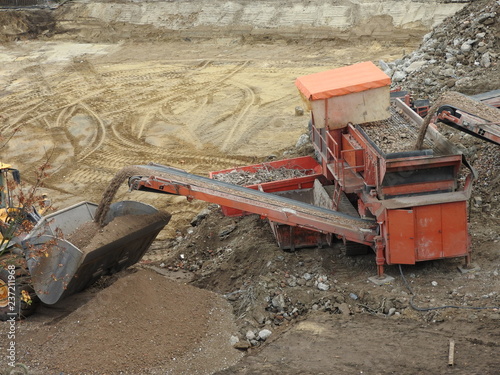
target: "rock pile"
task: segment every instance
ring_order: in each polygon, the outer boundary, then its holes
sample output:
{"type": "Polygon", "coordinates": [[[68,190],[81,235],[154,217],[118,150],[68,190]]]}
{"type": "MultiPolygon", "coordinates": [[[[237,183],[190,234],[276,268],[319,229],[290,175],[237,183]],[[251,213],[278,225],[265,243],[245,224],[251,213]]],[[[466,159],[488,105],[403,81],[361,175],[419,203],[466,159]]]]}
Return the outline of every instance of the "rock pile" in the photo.
{"type": "MultiPolygon", "coordinates": [[[[398,60],[391,63],[380,62],[381,68],[392,77],[393,86],[410,91],[415,99],[430,99],[435,103],[445,92],[454,91],[469,95],[500,89],[500,2],[493,0],[480,0],[472,2],[460,11],[445,20],[424,37],[420,48],[398,60]]],[[[471,207],[472,212],[485,218],[496,218],[500,212],[500,181],[497,177],[500,173],[499,146],[491,144],[450,128],[445,127],[440,131],[461,149],[478,173],[474,186],[474,201],[471,207]]],[[[479,223],[483,219],[476,218],[479,223]]]]}
{"type": "Polygon", "coordinates": [[[446,19],[423,38],[421,47],[403,58],[390,63],[380,62],[381,68],[392,77],[393,85],[403,87],[413,93],[416,98],[425,98],[436,99],[441,93],[452,89],[470,95],[500,88],[500,72],[498,63],[500,44],[499,38],[500,32],[500,2],[493,0],[481,0],[473,2],[454,15],[446,19]]]}

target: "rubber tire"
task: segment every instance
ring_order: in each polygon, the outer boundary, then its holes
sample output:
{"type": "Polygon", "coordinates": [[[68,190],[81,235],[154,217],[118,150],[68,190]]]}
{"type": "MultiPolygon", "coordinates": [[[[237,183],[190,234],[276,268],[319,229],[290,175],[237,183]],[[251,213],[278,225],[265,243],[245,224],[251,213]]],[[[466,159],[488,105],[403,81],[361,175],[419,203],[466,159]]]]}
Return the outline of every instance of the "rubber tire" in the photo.
{"type": "Polygon", "coordinates": [[[345,241],[344,245],[345,251],[345,255],[348,256],[352,256],[365,255],[369,253],[371,249],[371,247],[370,246],[351,241],[345,241]]]}
{"type": "MultiPolygon", "coordinates": [[[[14,316],[16,319],[22,319],[31,315],[36,311],[37,307],[40,303],[40,301],[33,289],[30,283],[30,277],[26,275],[23,275],[15,277],[15,289],[14,298],[16,310],[14,311],[10,310],[10,305],[0,307],[0,321],[5,321],[14,316]],[[31,303],[29,304],[21,300],[20,297],[23,289],[31,296],[31,303]],[[14,313],[14,315],[10,314],[14,313]]],[[[0,271],[0,280],[5,283],[8,291],[9,270],[1,268],[0,271]]]]}

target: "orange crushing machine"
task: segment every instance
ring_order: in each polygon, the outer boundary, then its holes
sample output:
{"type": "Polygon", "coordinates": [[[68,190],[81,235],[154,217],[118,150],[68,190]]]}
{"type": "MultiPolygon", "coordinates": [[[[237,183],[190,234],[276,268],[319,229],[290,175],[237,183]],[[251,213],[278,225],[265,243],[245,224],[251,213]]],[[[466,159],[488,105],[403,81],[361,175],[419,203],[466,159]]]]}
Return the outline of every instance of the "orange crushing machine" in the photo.
{"type": "Polygon", "coordinates": [[[309,124],[310,138],[314,147],[315,157],[294,158],[210,173],[210,178],[195,175],[173,168],[156,164],[136,166],[145,172],[130,179],[128,184],[133,189],[180,195],[219,204],[226,215],[237,216],[253,213],[269,220],[279,245],[285,249],[329,245],[335,237],[343,240],[347,255],[363,254],[370,250],[374,252],[377,272],[374,282],[388,282],[383,266],[397,264],[414,264],[418,262],[445,258],[464,257],[466,267],[471,265],[471,243],[468,228],[468,203],[471,193],[474,172],[460,152],[438,132],[435,125],[429,126],[423,149],[414,149],[423,120],[404,101],[390,96],[390,78],[370,61],[297,78],[296,85],[311,114],[309,124]],[[239,186],[216,179],[217,175],[239,170],[249,172],[264,168],[270,169],[283,167],[302,169],[305,176],[278,181],[264,182],[248,186],[239,186]]]}

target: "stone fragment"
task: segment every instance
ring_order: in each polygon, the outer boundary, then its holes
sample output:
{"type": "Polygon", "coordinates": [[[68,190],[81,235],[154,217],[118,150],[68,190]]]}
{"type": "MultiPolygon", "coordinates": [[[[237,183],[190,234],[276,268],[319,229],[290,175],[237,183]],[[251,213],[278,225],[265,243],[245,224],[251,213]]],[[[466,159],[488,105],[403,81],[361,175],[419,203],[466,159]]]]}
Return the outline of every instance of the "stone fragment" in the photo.
{"type": "Polygon", "coordinates": [[[482,206],[483,202],[482,197],[480,196],[474,196],[473,198],[473,202],[474,206],[478,207],[482,206]]]}
{"type": "Polygon", "coordinates": [[[405,79],[407,75],[402,71],[398,70],[393,74],[392,79],[393,82],[401,82],[405,79]]]}
{"type": "Polygon", "coordinates": [[[491,66],[491,63],[490,54],[487,52],[482,55],[480,63],[483,67],[487,68],[491,66]]]}
{"type": "Polygon", "coordinates": [[[193,227],[197,226],[210,214],[210,210],[206,209],[203,209],[192,219],[190,223],[193,227]]]}
{"type": "Polygon", "coordinates": [[[229,225],[222,229],[219,233],[219,237],[224,237],[228,235],[236,229],[236,225],[232,224],[233,225],[229,225]]]}
{"type": "Polygon", "coordinates": [[[411,63],[405,70],[406,73],[412,73],[421,70],[421,69],[427,62],[424,60],[420,60],[422,61],[416,61],[411,63]]]}
{"type": "Polygon", "coordinates": [[[236,345],[239,341],[239,338],[236,336],[232,335],[230,338],[230,342],[232,346],[236,345]]]}
{"type": "Polygon", "coordinates": [[[496,13],[492,13],[484,13],[480,15],[477,19],[477,22],[483,24],[487,26],[495,23],[496,13]]]}
{"type": "Polygon", "coordinates": [[[276,295],[278,296],[273,297],[271,302],[272,306],[281,310],[285,307],[285,300],[283,295],[282,294],[276,295]]]}
{"type": "Polygon", "coordinates": [[[295,146],[297,148],[299,148],[306,144],[308,144],[310,142],[309,135],[307,134],[302,134],[299,138],[295,146]]]}
{"type": "Polygon", "coordinates": [[[233,346],[235,349],[242,350],[248,350],[250,347],[251,346],[249,342],[243,341],[238,341],[237,343],[233,344],[233,346]]]}
{"type": "Polygon", "coordinates": [[[461,47],[461,51],[465,52],[469,52],[472,48],[471,44],[467,43],[469,42],[464,42],[461,47]]]}
{"type": "Polygon", "coordinates": [[[320,282],[317,285],[317,287],[319,290],[326,291],[330,289],[330,286],[327,284],[320,282]]]}
{"type": "Polygon", "coordinates": [[[262,329],[264,330],[259,331],[258,336],[260,340],[264,341],[270,337],[272,333],[271,331],[267,329],[262,329]]]}
{"type": "Polygon", "coordinates": [[[245,335],[247,340],[251,340],[250,341],[255,339],[256,337],[255,333],[251,330],[248,330],[245,335]]]}
{"type": "Polygon", "coordinates": [[[448,88],[452,88],[454,85],[455,87],[456,79],[450,79],[446,81],[446,85],[448,88]]]}
{"type": "Polygon", "coordinates": [[[337,307],[339,311],[342,315],[350,315],[351,313],[349,305],[346,303],[342,303],[337,306],[337,307]]]}

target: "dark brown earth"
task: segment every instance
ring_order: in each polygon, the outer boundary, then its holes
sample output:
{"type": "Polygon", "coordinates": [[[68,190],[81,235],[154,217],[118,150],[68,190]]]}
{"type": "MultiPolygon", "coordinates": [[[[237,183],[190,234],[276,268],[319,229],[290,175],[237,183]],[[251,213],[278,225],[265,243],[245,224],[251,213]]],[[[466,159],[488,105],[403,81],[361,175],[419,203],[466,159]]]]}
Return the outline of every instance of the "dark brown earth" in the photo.
{"type": "Polygon", "coordinates": [[[164,373],[170,371],[174,373],[196,373],[199,368],[205,368],[204,362],[209,359],[213,369],[224,368],[234,363],[241,357],[241,353],[230,348],[228,332],[235,325],[230,318],[230,305],[219,296],[211,292],[166,279],[155,272],[146,270],[134,270],[118,275],[112,285],[98,293],[90,291],[93,297],[75,296],[59,306],[42,309],[32,320],[21,323],[17,330],[20,338],[18,348],[19,362],[31,364],[30,374],[113,374],[117,373],[136,374],[164,373]],[[226,356],[213,356],[214,352],[226,348],[226,356]],[[34,332],[30,326],[42,322],[34,332]],[[61,315],[54,320],[54,314],[61,315]]]}

